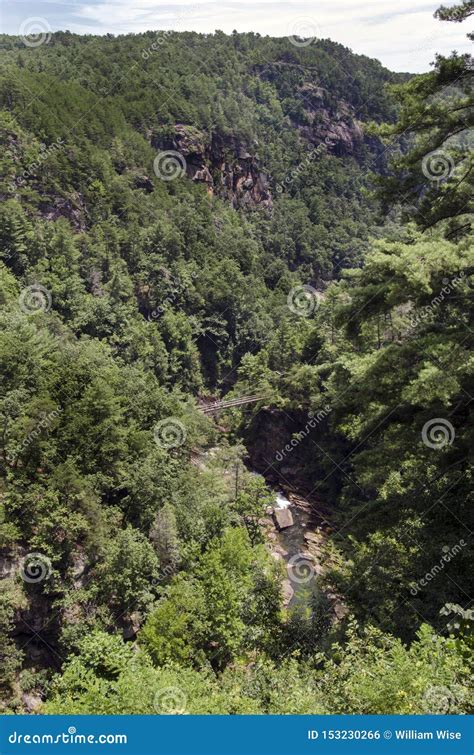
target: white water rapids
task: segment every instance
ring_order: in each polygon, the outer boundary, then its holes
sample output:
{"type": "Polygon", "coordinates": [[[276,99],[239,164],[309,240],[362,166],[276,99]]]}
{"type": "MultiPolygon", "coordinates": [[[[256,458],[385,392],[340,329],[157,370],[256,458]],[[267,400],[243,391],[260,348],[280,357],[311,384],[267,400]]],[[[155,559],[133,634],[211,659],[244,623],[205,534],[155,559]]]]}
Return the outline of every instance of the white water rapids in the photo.
{"type": "Polygon", "coordinates": [[[278,491],[276,491],[276,504],[275,508],[281,509],[285,509],[291,506],[291,503],[282,492],[278,491]]]}

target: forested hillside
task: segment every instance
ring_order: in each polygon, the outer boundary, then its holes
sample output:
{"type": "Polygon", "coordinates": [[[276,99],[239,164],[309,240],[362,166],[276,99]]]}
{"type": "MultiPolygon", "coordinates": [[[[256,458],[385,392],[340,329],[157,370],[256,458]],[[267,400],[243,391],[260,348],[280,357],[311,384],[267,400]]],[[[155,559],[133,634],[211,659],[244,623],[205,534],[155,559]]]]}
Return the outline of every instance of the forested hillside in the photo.
{"type": "Polygon", "coordinates": [[[472,660],[472,423],[468,422],[472,392],[472,60],[465,56],[438,58],[431,74],[414,77],[389,72],[378,63],[325,39],[306,44],[249,34],[151,32],[138,35],[95,37],[59,32],[39,40],[0,36],[0,351],[2,372],[0,482],[0,686],[3,712],[88,713],[441,713],[470,712],[472,660]],[[294,605],[284,600],[285,564],[276,557],[264,525],[275,497],[271,487],[297,492],[330,521],[320,555],[325,571],[305,565],[303,600],[294,605]],[[201,408],[220,397],[262,395],[261,401],[206,417],[201,408]]]}

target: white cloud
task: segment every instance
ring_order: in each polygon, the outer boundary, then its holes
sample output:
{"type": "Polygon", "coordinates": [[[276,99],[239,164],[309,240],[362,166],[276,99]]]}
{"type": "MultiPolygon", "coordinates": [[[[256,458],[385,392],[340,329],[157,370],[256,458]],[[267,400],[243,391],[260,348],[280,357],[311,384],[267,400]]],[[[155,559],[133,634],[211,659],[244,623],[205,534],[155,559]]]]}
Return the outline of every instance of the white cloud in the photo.
{"type": "MultiPolygon", "coordinates": [[[[305,0],[207,0],[200,2],[193,0],[94,0],[84,3],[80,0],[62,3],[54,0],[37,0],[34,4],[35,16],[44,15],[54,28],[68,28],[73,32],[99,34],[109,32],[119,34],[161,29],[192,30],[207,33],[220,29],[228,33],[235,29],[239,31],[252,31],[281,37],[292,33],[295,27],[312,35],[328,37],[349,47],[355,52],[378,58],[390,69],[416,72],[427,70],[436,52],[447,54],[453,49],[466,52],[470,46],[466,37],[468,24],[451,24],[438,21],[432,15],[442,0],[327,0],[320,2],[305,0]]],[[[29,3],[18,2],[15,11],[20,24],[19,12],[27,8],[29,3]]]]}

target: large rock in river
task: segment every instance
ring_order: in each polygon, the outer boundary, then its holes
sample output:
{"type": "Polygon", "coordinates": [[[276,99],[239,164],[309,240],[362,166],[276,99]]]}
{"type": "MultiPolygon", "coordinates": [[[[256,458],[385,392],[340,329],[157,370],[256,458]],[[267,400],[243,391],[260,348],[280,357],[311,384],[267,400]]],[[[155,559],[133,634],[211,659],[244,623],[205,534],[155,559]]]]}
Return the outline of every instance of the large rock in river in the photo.
{"type": "Polygon", "coordinates": [[[293,526],[294,522],[290,508],[284,509],[274,509],[273,515],[276,525],[279,530],[282,530],[287,528],[293,526]]]}

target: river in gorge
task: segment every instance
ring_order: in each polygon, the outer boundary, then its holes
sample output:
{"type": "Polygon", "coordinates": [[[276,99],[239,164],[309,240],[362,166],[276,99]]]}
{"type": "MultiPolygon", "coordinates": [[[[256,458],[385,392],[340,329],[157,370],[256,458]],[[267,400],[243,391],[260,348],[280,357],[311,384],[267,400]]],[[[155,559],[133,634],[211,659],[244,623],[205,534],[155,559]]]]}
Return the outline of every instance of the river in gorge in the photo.
{"type": "MultiPolygon", "coordinates": [[[[283,601],[285,606],[293,608],[300,606],[309,607],[311,596],[317,591],[322,591],[332,604],[334,615],[338,620],[345,614],[345,608],[341,598],[326,585],[322,586],[325,573],[330,565],[326,544],[332,531],[329,510],[319,499],[306,497],[293,490],[273,487],[268,479],[267,484],[274,492],[274,501],[260,521],[264,541],[273,558],[283,564],[286,572],[283,582],[283,601]],[[287,512],[280,522],[278,512],[287,512]]],[[[219,447],[214,447],[204,453],[196,454],[193,463],[202,470],[207,470],[219,451],[219,447]]],[[[229,469],[225,474],[228,484],[234,485],[233,472],[229,469]]],[[[262,476],[249,466],[248,471],[260,477],[262,476]]]]}
{"type": "MultiPolygon", "coordinates": [[[[262,521],[265,537],[270,551],[275,559],[284,562],[286,570],[286,577],[284,581],[284,601],[287,606],[307,605],[325,570],[325,559],[324,550],[330,527],[329,522],[321,512],[305,498],[294,493],[276,490],[274,508],[268,511],[269,516],[262,521]],[[287,511],[291,516],[291,524],[282,528],[278,525],[279,518],[278,512],[287,511]]],[[[281,518],[283,524],[287,524],[286,517],[281,518]]]]}

